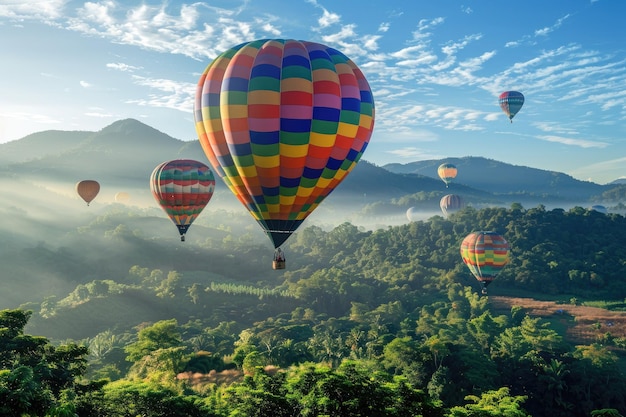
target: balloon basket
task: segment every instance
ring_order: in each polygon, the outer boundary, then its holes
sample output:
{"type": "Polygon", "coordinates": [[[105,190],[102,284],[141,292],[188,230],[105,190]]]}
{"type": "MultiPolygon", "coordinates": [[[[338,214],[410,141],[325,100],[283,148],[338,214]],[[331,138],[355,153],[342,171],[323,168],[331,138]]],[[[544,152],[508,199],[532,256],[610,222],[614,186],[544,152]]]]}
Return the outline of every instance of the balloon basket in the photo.
{"type": "Polygon", "coordinates": [[[274,260],[272,264],[272,267],[274,270],[285,269],[285,266],[286,262],[284,261],[278,261],[274,260]]]}

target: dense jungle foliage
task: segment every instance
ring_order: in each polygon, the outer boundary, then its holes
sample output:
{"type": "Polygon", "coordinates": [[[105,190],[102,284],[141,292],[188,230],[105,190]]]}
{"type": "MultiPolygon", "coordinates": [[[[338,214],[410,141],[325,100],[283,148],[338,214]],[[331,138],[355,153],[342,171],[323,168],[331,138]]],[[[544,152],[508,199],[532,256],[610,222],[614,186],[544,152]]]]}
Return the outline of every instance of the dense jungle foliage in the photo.
{"type": "MultiPolygon", "coordinates": [[[[519,306],[504,314],[496,313],[459,257],[460,241],[473,230],[492,230],[504,235],[512,247],[512,259],[489,288],[490,293],[531,294],[535,297],[562,301],[605,300],[624,302],[626,291],[626,221],[622,215],[600,213],[580,208],[547,211],[543,206],[527,209],[516,203],[509,208],[465,209],[446,219],[439,217],[369,232],[346,222],[330,230],[317,226],[306,227],[294,235],[286,246],[287,271],[261,273],[268,268],[267,247],[245,233],[239,235],[227,224],[219,227],[219,239],[209,239],[187,249],[183,262],[175,264],[168,255],[168,247],[132,229],[131,214],[112,212],[80,230],[81,234],[119,261],[112,265],[99,263],[100,268],[63,297],[51,297],[0,312],[0,415],[15,416],[421,416],[618,416],[626,414],[625,340],[600,329],[590,344],[571,344],[555,321],[531,316],[519,306]]],[[[68,248],[37,248],[42,253],[61,253],[64,260],[80,258],[68,248]]],[[[48,256],[48,263],[60,262],[58,257],[48,256]]]]}

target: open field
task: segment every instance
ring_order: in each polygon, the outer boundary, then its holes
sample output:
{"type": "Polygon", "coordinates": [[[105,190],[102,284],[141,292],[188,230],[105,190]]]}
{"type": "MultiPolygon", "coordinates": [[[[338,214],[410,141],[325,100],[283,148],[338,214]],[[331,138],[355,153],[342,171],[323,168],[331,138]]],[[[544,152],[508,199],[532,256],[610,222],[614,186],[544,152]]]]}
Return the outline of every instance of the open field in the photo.
{"type": "Polygon", "coordinates": [[[553,301],[541,301],[530,298],[498,296],[489,296],[489,304],[496,313],[507,313],[514,306],[522,306],[530,316],[543,318],[558,326],[563,326],[566,330],[564,337],[569,342],[576,344],[588,344],[598,341],[598,338],[608,332],[615,338],[626,338],[626,311],[612,311],[602,308],[568,304],[560,304],[553,301]]]}

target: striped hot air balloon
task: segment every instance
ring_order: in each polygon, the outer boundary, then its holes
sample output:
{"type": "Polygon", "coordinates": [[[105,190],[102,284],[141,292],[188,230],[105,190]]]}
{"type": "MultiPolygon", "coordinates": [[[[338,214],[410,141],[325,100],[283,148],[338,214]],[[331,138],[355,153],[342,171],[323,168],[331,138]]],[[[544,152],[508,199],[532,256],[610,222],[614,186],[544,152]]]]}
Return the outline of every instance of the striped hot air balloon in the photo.
{"type": "Polygon", "coordinates": [[[261,226],[277,249],[341,182],[357,163],[368,145],[374,124],[374,101],[369,85],[360,69],[340,51],[318,43],[286,39],[265,39],[243,43],[224,52],[208,65],[198,81],[194,111],[197,134],[208,159],[217,173],[261,226]]]}
{"type": "Polygon", "coordinates": [[[155,167],[150,177],[150,186],[153,196],[177,227],[182,241],[185,241],[185,235],[189,227],[202,211],[211,199],[215,186],[214,176],[210,168],[202,162],[186,159],[179,159],[164,162],[155,167]]]}
{"type": "Polygon", "coordinates": [[[471,233],[465,237],[461,244],[460,251],[461,256],[464,262],[475,277],[483,286],[482,291],[486,295],[486,287],[491,283],[501,270],[508,263],[510,246],[503,236],[491,231],[480,231],[471,233]]]}
{"type": "Polygon", "coordinates": [[[454,164],[448,163],[444,163],[439,166],[437,171],[438,175],[446,185],[446,189],[455,177],[456,178],[458,172],[457,168],[454,164]]]}
{"type": "Polygon", "coordinates": [[[453,194],[449,194],[442,197],[440,201],[440,207],[443,213],[446,217],[460,210],[465,207],[464,201],[459,195],[453,194]]]}
{"type": "Polygon", "coordinates": [[[515,91],[507,91],[502,93],[499,97],[499,104],[504,113],[505,113],[512,123],[513,118],[519,111],[522,107],[525,100],[524,96],[521,92],[515,91]]]}

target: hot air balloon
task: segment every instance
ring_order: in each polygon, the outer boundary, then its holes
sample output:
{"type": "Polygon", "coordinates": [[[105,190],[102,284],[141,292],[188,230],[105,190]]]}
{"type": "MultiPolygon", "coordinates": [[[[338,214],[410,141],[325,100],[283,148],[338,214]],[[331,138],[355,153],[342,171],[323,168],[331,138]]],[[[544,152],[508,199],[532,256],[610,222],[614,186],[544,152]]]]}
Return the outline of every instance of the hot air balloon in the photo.
{"type": "Polygon", "coordinates": [[[150,178],[150,185],[151,191],[156,200],[178,228],[181,237],[181,241],[185,241],[185,235],[189,227],[202,211],[211,199],[215,186],[214,176],[210,168],[202,162],[186,159],[165,161],[154,168],[150,178]]]}
{"type": "Polygon", "coordinates": [[[318,43],[286,39],[266,39],[243,43],[224,52],[207,66],[198,82],[194,111],[197,134],[208,159],[217,173],[265,231],[275,248],[279,248],[328,195],[336,188],[357,163],[368,145],[374,124],[374,101],[368,82],[358,67],[340,51],[318,43]]]}
{"type": "Polygon", "coordinates": [[[130,197],[130,195],[126,192],[119,192],[115,194],[114,198],[116,202],[124,203],[129,201],[130,197]]]}
{"type": "Polygon", "coordinates": [[[438,173],[439,177],[443,180],[446,185],[446,189],[448,186],[457,175],[457,170],[456,166],[450,163],[442,163],[438,168],[438,173]]]}
{"type": "Polygon", "coordinates": [[[507,91],[502,93],[499,97],[499,104],[501,108],[504,112],[509,118],[511,123],[513,118],[519,111],[522,107],[524,103],[524,96],[521,92],[515,91],[507,91]]]}
{"type": "Polygon", "coordinates": [[[459,195],[453,194],[449,194],[442,197],[440,201],[440,207],[443,213],[446,217],[464,208],[465,204],[463,200],[459,195]]]}
{"type": "Polygon", "coordinates": [[[471,233],[465,237],[461,244],[460,251],[463,261],[468,267],[471,272],[482,285],[482,293],[487,294],[486,288],[501,270],[508,262],[509,258],[509,244],[502,236],[494,232],[488,231],[481,231],[471,233]]]}
{"type": "Polygon", "coordinates": [[[75,187],[77,194],[87,203],[88,207],[90,203],[98,194],[100,189],[100,185],[97,181],[93,180],[82,180],[77,183],[75,187]]]}
{"type": "Polygon", "coordinates": [[[603,214],[607,214],[608,212],[607,208],[605,206],[601,205],[594,205],[590,207],[589,210],[594,211],[596,211],[603,214]]]}
{"type": "Polygon", "coordinates": [[[406,212],[406,216],[409,221],[411,222],[419,220],[419,210],[415,207],[410,207],[406,212]]]}

